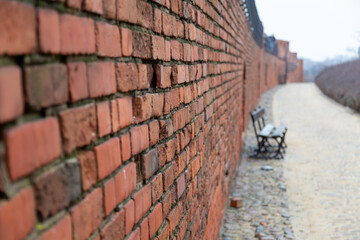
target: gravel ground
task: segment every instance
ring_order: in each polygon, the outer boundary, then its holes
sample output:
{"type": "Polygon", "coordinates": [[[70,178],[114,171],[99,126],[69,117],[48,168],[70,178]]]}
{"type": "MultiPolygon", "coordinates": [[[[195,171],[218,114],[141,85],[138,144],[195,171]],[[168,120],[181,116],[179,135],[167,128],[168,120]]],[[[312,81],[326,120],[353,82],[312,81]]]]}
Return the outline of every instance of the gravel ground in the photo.
{"type": "MultiPolygon", "coordinates": [[[[256,140],[251,122],[246,131],[241,162],[237,169],[232,185],[230,196],[240,196],[243,200],[243,207],[237,209],[229,206],[225,209],[220,235],[223,240],[228,239],[239,239],[243,240],[252,239],[272,240],[291,239],[295,239],[292,227],[288,206],[288,202],[286,194],[287,188],[284,178],[283,167],[283,160],[267,160],[251,159],[248,157],[251,153],[252,146],[256,146],[256,140]]],[[[273,89],[262,95],[259,105],[265,107],[268,122],[273,122],[272,109],[272,105],[274,94],[284,87],[280,86],[273,89]]]]}
{"type": "Polygon", "coordinates": [[[287,193],[290,212],[296,237],[299,239],[322,240],[360,239],[360,213],[359,209],[360,203],[360,139],[360,114],[346,108],[327,97],[312,83],[306,84],[293,84],[287,85],[277,91],[274,97],[273,112],[275,123],[283,123],[288,126],[287,142],[289,146],[286,158],[283,164],[285,180],[287,184],[287,193]]]}

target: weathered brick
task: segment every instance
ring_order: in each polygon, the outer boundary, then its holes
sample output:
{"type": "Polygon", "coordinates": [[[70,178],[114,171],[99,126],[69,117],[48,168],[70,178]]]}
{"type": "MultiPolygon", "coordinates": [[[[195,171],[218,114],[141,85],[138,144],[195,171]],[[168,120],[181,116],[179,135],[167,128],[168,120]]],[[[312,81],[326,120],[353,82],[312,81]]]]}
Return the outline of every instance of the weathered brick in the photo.
{"type": "Polygon", "coordinates": [[[101,0],[84,0],[83,5],[84,9],[90,12],[96,13],[98,14],[102,14],[103,12],[103,1],[101,0]]]}
{"type": "Polygon", "coordinates": [[[22,85],[21,75],[21,71],[19,67],[15,66],[11,66],[7,67],[1,67],[0,70],[0,123],[10,121],[19,116],[23,113],[24,109],[24,103],[22,85]]]}
{"type": "Polygon", "coordinates": [[[169,137],[173,134],[174,130],[173,132],[173,125],[171,119],[167,119],[169,120],[161,120],[159,121],[160,125],[160,139],[163,139],[169,137]]]}
{"type": "Polygon", "coordinates": [[[136,186],[136,164],[132,162],[123,168],[121,170],[115,177],[116,198],[117,203],[121,202],[126,198],[135,190],[136,186]]]}
{"type": "Polygon", "coordinates": [[[95,32],[94,21],[89,18],[85,18],[74,16],[67,14],[65,14],[60,16],[60,31],[61,53],[64,54],[91,54],[95,53],[95,32]]]}
{"type": "Polygon", "coordinates": [[[127,133],[121,136],[120,135],[121,146],[122,158],[123,162],[124,162],[130,159],[131,155],[130,137],[130,135],[131,134],[127,133]]]}
{"type": "Polygon", "coordinates": [[[0,205],[0,237],[2,240],[23,239],[28,235],[35,225],[36,221],[35,208],[35,203],[33,190],[31,188],[27,188],[22,190],[15,196],[7,202],[2,202],[0,205]]]}
{"type": "Polygon", "coordinates": [[[35,189],[36,203],[36,207],[38,214],[41,218],[41,219],[45,219],[55,214],[60,210],[68,206],[70,202],[74,201],[80,195],[81,191],[81,183],[79,165],[76,161],[71,161],[54,168],[43,174],[35,180],[34,191],[35,189]]]}
{"type": "Polygon", "coordinates": [[[66,0],[67,6],[72,7],[70,8],[81,9],[82,1],[83,0],[66,0]]]}
{"type": "Polygon", "coordinates": [[[84,191],[88,190],[91,186],[95,184],[97,179],[96,164],[95,156],[93,151],[83,151],[78,154],[78,158],[80,165],[81,172],[82,188],[84,191]]]}
{"type": "Polygon", "coordinates": [[[87,64],[87,74],[89,85],[89,97],[97,97],[104,96],[112,94],[116,92],[116,87],[115,68],[114,63],[110,62],[93,62],[87,64]]]}
{"type": "Polygon", "coordinates": [[[164,227],[159,234],[157,238],[157,240],[165,240],[169,239],[169,225],[167,222],[164,227]]]}
{"type": "Polygon", "coordinates": [[[149,227],[150,237],[152,238],[160,227],[162,223],[163,218],[162,217],[162,204],[160,203],[158,203],[153,210],[149,215],[149,227]]]}
{"type": "Polygon", "coordinates": [[[117,99],[115,99],[110,101],[111,115],[111,121],[112,129],[112,133],[114,133],[120,130],[120,120],[118,103],[117,99]]]}
{"type": "Polygon", "coordinates": [[[174,60],[181,60],[182,58],[182,46],[178,41],[172,40],[174,41],[170,41],[171,47],[171,59],[174,60]]]}
{"type": "Polygon", "coordinates": [[[137,23],[142,26],[149,29],[153,26],[153,9],[151,5],[151,4],[148,3],[140,0],[137,0],[137,23]]]}
{"type": "Polygon", "coordinates": [[[167,219],[169,223],[169,228],[171,234],[175,229],[179,222],[181,217],[181,204],[178,204],[169,214],[167,218],[167,219]]]}
{"type": "Polygon", "coordinates": [[[40,49],[42,52],[49,53],[59,53],[60,51],[60,23],[59,16],[57,12],[53,10],[43,9],[38,9],[37,13],[38,21],[39,44],[40,49]]]}
{"type": "Polygon", "coordinates": [[[133,39],[132,32],[130,29],[124,28],[122,28],[120,29],[121,33],[121,38],[122,52],[124,56],[131,56],[133,52],[133,39]]]}
{"type": "Polygon", "coordinates": [[[177,108],[180,104],[180,93],[179,88],[174,88],[176,89],[172,89],[170,92],[166,92],[165,95],[164,110],[164,114],[167,114],[175,108],[177,108]]]}
{"type": "Polygon", "coordinates": [[[135,205],[133,200],[131,200],[124,206],[125,216],[125,233],[128,234],[130,233],[135,223],[135,212],[134,207],[135,205]]]}
{"type": "Polygon", "coordinates": [[[151,87],[153,78],[154,70],[151,64],[138,64],[139,72],[139,80],[137,86],[138,90],[147,89],[151,87]]]}
{"type": "Polygon", "coordinates": [[[116,15],[116,0],[103,0],[103,14],[105,18],[111,19],[115,19],[116,15]]]}
{"type": "Polygon", "coordinates": [[[99,137],[102,137],[108,134],[110,134],[111,130],[111,121],[110,110],[110,106],[108,101],[104,101],[106,102],[97,103],[96,106],[97,115],[98,133],[99,137]]]}
{"type": "Polygon", "coordinates": [[[176,201],[172,199],[173,197],[173,195],[171,191],[170,191],[166,193],[162,199],[163,213],[163,218],[167,218],[166,217],[170,211],[172,206],[172,203],[176,201]]]}
{"type": "Polygon", "coordinates": [[[163,180],[162,173],[160,173],[155,176],[155,178],[151,181],[152,199],[152,204],[159,200],[163,193],[163,180]]]}
{"type": "Polygon", "coordinates": [[[132,232],[128,239],[129,240],[140,240],[141,238],[141,234],[139,226],[137,229],[132,232]]]}
{"type": "Polygon", "coordinates": [[[67,63],[68,80],[68,84],[70,99],[73,102],[83,99],[88,97],[88,86],[87,77],[86,64],[82,62],[74,62],[70,63],[67,63]]]}
{"type": "Polygon", "coordinates": [[[116,66],[117,80],[118,90],[121,92],[126,92],[134,90],[136,90],[138,86],[139,78],[139,72],[137,67],[135,63],[117,63],[116,66]]]}
{"type": "Polygon", "coordinates": [[[165,61],[170,61],[171,59],[171,45],[170,41],[165,40],[165,61]]]}
{"type": "Polygon", "coordinates": [[[146,149],[149,145],[148,128],[149,127],[145,124],[143,125],[134,127],[130,130],[131,138],[132,154],[135,155],[141,152],[146,149]]]}
{"type": "Polygon", "coordinates": [[[64,217],[57,223],[48,230],[43,234],[41,235],[40,240],[52,240],[56,239],[71,240],[72,238],[72,232],[71,219],[70,215],[67,215],[64,217]]]}
{"type": "Polygon", "coordinates": [[[69,153],[77,147],[81,147],[86,145],[95,140],[96,132],[97,128],[96,119],[96,113],[94,104],[90,104],[84,106],[67,110],[60,113],[61,127],[62,134],[63,138],[63,146],[66,153],[69,153]]]}
{"type": "Polygon", "coordinates": [[[175,17],[174,17],[169,14],[165,12],[162,12],[162,30],[163,34],[167,35],[168,36],[173,36],[173,31],[175,21],[175,17]]]}
{"type": "Polygon", "coordinates": [[[135,31],[133,31],[133,56],[145,59],[147,59],[151,58],[151,40],[150,35],[143,33],[135,31]]]}
{"type": "Polygon", "coordinates": [[[14,1],[1,0],[0,3],[1,6],[0,11],[0,54],[17,55],[33,53],[36,49],[37,45],[36,38],[36,13],[34,7],[26,3],[22,3],[14,1]]]}
{"type": "Polygon", "coordinates": [[[135,205],[135,223],[137,223],[145,214],[150,208],[151,206],[151,188],[150,184],[147,185],[142,188],[142,189],[135,193],[133,197],[135,205]]]}
{"type": "MultiPolygon", "coordinates": [[[[96,22],[96,42],[98,54],[101,56],[114,57],[120,57],[121,55],[120,38],[120,34],[119,29],[117,26],[109,24],[102,22],[96,22]]],[[[96,0],[99,1],[101,0],[96,0]]]]}
{"type": "Polygon", "coordinates": [[[102,240],[124,239],[125,235],[125,215],[124,210],[121,210],[121,211],[112,216],[112,217],[109,222],[104,227],[101,231],[100,233],[101,237],[102,240]]]}
{"type": "Polygon", "coordinates": [[[148,179],[157,171],[159,167],[158,160],[158,153],[157,148],[154,148],[147,153],[143,154],[141,158],[141,167],[143,179],[148,179]]]}
{"type": "Polygon", "coordinates": [[[136,122],[139,123],[144,121],[148,119],[152,116],[152,98],[150,94],[149,94],[142,96],[134,97],[133,102],[133,112],[136,119],[136,122]]]}
{"type": "Polygon", "coordinates": [[[122,162],[121,159],[120,143],[118,138],[112,138],[106,142],[99,145],[94,148],[95,153],[97,162],[98,170],[98,175],[99,179],[103,179],[104,178],[114,171],[116,168],[120,166],[122,162]]]}
{"type": "Polygon", "coordinates": [[[152,35],[151,37],[152,43],[151,48],[152,46],[152,58],[154,59],[165,60],[165,43],[164,38],[160,36],[152,35]]]}
{"type": "Polygon", "coordinates": [[[153,23],[153,31],[157,33],[161,34],[162,30],[162,11],[159,9],[158,8],[154,8],[153,23]]]}
{"type": "Polygon", "coordinates": [[[157,120],[154,120],[149,123],[149,142],[150,146],[154,145],[155,144],[159,141],[159,124],[157,120]]]}
{"type": "Polygon", "coordinates": [[[171,164],[164,172],[163,177],[164,175],[164,191],[167,191],[169,187],[173,184],[174,180],[174,169],[175,165],[173,164],[171,164]]]}
{"type": "Polygon", "coordinates": [[[185,82],[186,81],[185,74],[185,65],[174,65],[172,68],[172,84],[180,84],[185,82]]]}
{"type": "Polygon", "coordinates": [[[116,0],[117,2],[117,19],[123,21],[132,23],[136,23],[137,21],[137,0],[116,0]]]}
{"type": "Polygon", "coordinates": [[[90,235],[100,224],[102,220],[103,216],[103,203],[102,192],[100,188],[97,188],[89,194],[77,205],[71,210],[71,214],[73,230],[73,235],[74,239],[78,239],[80,240],[87,239],[90,235]]]}
{"type": "Polygon", "coordinates": [[[110,178],[109,180],[104,183],[104,189],[103,187],[104,195],[104,206],[105,214],[106,216],[110,214],[113,211],[117,204],[116,193],[115,182],[114,178],[110,178]]]}
{"type": "Polygon", "coordinates": [[[25,68],[25,83],[27,99],[29,105],[36,109],[53,105],[65,103],[68,99],[68,89],[67,70],[65,65],[61,64],[48,64],[48,65],[29,67],[25,68]]]}
{"type": "Polygon", "coordinates": [[[184,191],[186,186],[185,185],[185,178],[184,173],[177,179],[176,183],[177,189],[177,198],[179,199],[182,195],[184,191]]]}
{"type": "Polygon", "coordinates": [[[172,68],[170,67],[166,67],[162,65],[155,65],[156,81],[156,86],[159,88],[166,88],[171,87],[171,79],[170,79],[172,68]]]}
{"type": "Polygon", "coordinates": [[[156,117],[160,117],[162,115],[164,107],[164,94],[162,93],[156,93],[151,95],[152,101],[152,116],[156,117]]]}
{"type": "Polygon", "coordinates": [[[61,150],[60,135],[58,121],[54,118],[48,118],[25,124],[11,129],[5,133],[5,141],[7,156],[7,163],[9,170],[9,174],[12,180],[15,180],[27,175],[36,169],[52,161],[56,158],[60,156],[61,150]]]}
{"type": "Polygon", "coordinates": [[[129,95],[128,97],[124,97],[119,99],[117,99],[119,116],[119,123],[120,129],[124,128],[128,126],[133,123],[133,116],[132,99],[129,95]]]}
{"type": "Polygon", "coordinates": [[[148,218],[145,218],[140,225],[140,230],[141,238],[139,239],[144,240],[149,240],[149,231],[148,218]]]}

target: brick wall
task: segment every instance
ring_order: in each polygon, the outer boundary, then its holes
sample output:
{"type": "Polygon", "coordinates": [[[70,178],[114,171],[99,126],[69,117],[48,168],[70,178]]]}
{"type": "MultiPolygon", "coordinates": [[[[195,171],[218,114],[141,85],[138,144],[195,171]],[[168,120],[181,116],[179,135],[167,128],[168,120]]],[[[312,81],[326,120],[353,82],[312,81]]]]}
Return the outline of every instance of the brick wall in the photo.
{"type": "Polygon", "coordinates": [[[279,78],[285,74],[286,61],[267,53],[254,42],[244,11],[239,0],[96,0],[20,1],[0,0],[0,236],[1,240],[20,239],[120,239],[217,238],[230,180],[241,150],[242,134],[249,112],[256,104],[261,93],[278,84],[279,78]]]}

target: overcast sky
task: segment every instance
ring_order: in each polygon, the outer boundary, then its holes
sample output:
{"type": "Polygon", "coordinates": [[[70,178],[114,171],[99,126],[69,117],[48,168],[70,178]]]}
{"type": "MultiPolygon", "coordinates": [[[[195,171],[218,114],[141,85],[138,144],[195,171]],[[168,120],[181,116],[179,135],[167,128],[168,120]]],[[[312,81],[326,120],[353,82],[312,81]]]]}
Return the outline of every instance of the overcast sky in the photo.
{"type": "Polygon", "coordinates": [[[277,39],[290,40],[290,50],[297,52],[300,57],[304,57],[319,61],[334,57],[338,55],[355,55],[354,51],[360,46],[360,0],[256,0],[257,8],[266,34],[270,35],[274,34],[277,39]],[[350,48],[354,49],[352,53],[347,50],[350,48]]]}

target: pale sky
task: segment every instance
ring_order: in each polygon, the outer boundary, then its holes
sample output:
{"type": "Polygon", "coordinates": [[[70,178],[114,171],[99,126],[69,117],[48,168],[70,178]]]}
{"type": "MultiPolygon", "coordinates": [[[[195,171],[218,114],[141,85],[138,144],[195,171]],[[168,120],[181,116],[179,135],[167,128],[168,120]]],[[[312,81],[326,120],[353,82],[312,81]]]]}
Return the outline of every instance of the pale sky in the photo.
{"type": "Polygon", "coordinates": [[[256,3],[260,18],[264,26],[264,32],[269,35],[274,34],[277,39],[290,40],[290,50],[298,53],[298,56],[320,61],[340,55],[355,55],[355,52],[349,52],[348,48],[357,49],[360,45],[360,0],[256,0],[256,3]]]}

